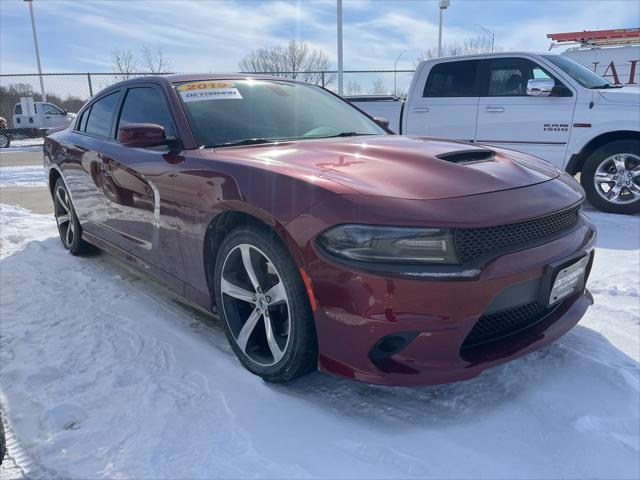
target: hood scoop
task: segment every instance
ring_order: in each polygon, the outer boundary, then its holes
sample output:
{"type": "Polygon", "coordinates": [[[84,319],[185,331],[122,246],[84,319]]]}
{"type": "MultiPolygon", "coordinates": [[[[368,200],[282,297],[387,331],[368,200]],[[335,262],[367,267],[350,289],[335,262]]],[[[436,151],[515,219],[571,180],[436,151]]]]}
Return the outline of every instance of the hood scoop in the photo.
{"type": "Polygon", "coordinates": [[[493,161],[495,158],[495,154],[493,151],[486,149],[468,149],[464,150],[456,151],[436,155],[436,158],[457,164],[469,164],[488,161],[493,161]]]}

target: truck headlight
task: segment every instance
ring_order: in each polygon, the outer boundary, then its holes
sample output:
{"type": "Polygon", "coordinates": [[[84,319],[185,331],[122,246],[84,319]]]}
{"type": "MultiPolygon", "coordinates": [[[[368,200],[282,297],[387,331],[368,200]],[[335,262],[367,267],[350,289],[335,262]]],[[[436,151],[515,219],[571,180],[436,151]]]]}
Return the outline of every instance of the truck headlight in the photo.
{"type": "Polygon", "coordinates": [[[325,232],[318,237],[317,243],[329,254],[350,260],[366,262],[413,264],[458,264],[459,262],[455,249],[453,236],[448,229],[435,228],[394,227],[359,225],[340,225],[325,232]]]}

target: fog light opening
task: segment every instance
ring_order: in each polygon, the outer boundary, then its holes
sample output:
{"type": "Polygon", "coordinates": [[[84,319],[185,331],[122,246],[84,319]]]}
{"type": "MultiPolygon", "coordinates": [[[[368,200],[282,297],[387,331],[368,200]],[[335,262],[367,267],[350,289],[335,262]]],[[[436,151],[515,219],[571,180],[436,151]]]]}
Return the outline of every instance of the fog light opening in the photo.
{"type": "Polygon", "coordinates": [[[412,341],[416,338],[419,332],[403,332],[392,334],[382,337],[370,351],[369,356],[371,360],[381,360],[386,359],[397,353],[403,349],[412,341]]]}

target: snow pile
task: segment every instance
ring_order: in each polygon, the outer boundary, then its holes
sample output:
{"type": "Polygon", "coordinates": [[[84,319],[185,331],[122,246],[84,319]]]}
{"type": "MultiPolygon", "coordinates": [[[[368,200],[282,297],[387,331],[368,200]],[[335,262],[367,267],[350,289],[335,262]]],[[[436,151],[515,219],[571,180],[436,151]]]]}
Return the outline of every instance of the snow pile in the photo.
{"type": "Polygon", "coordinates": [[[106,254],[73,258],[60,246],[53,218],[2,205],[0,259],[0,398],[18,446],[26,453],[20,457],[27,475],[80,478],[268,478],[309,477],[360,478],[479,477],[502,478],[636,478],[640,475],[639,258],[640,219],[593,214],[601,231],[591,286],[596,302],[578,327],[547,348],[462,383],[426,388],[389,388],[364,385],[318,373],[288,385],[268,385],[244,370],[234,357],[217,321],[182,305],[174,295],[106,254]]]}
{"type": "Polygon", "coordinates": [[[46,170],[41,166],[12,166],[10,167],[0,167],[0,188],[5,187],[33,187],[31,186],[42,187],[47,186],[46,170]]]}

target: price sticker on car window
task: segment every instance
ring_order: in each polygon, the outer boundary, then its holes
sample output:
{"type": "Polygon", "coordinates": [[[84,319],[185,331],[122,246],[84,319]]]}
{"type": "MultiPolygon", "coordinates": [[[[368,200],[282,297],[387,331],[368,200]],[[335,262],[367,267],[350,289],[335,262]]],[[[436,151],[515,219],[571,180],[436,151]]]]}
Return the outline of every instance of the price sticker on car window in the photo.
{"type": "Polygon", "coordinates": [[[177,89],[183,100],[187,102],[222,99],[241,99],[243,98],[233,82],[213,81],[201,81],[199,82],[193,82],[181,85],[177,89]]]}

